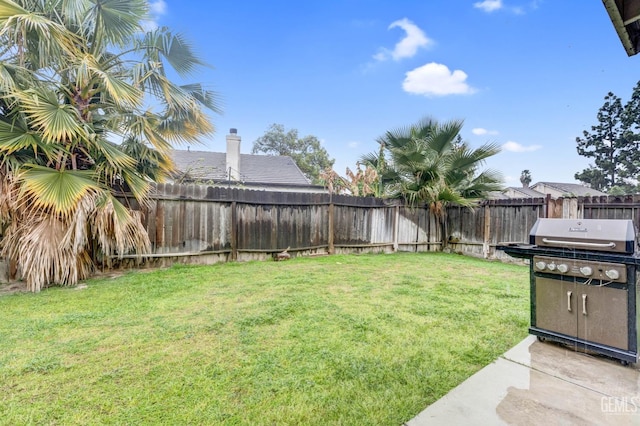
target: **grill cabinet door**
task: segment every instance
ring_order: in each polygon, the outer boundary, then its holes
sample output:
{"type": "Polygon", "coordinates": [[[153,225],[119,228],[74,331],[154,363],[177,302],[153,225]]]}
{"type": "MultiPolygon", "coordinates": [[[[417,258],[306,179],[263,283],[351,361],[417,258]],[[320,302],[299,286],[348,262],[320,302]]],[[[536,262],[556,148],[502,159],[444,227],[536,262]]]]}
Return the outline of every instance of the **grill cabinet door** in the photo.
{"type": "Polygon", "coordinates": [[[629,348],[628,339],[627,290],[579,284],[576,285],[578,326],[577,333],[578,338],[626,350],[629,348]]]}
{"type": "Polygon", "coordinates": [[[576,286],[574,282],[551,279],[543,277],[535,277],[536,307],[536,327],[564,334],[570,336],[575,337],[577,332],[577,317],[576,313],[577,301],[576,286]]]}

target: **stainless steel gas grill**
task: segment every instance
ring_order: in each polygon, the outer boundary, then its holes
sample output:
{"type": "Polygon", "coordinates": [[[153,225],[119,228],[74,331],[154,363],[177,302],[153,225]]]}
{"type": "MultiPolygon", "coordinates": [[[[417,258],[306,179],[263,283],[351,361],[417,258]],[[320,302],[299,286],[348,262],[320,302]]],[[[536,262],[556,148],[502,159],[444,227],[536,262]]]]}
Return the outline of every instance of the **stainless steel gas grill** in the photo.
{"type": "Polygon", "coordinates": [[[531,316],[530,332],[542,340],[548,339],[573,346],[577,349],[592,351],[616,358],[624,362],[638,362],[638,356],[638,268],[640,260],[635,250],[636,246],[635,230],[631,220],[563,219],[550,219],[540,218],[530,231],[529,244],[502,244],[497,247],[511,256],[530,259],[531,316]]]}

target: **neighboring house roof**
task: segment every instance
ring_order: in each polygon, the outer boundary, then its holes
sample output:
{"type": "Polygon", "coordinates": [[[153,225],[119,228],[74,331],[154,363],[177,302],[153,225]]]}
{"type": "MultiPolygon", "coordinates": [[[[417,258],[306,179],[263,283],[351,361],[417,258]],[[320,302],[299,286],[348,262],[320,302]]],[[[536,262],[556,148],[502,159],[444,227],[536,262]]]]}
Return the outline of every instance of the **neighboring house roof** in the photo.
{"type": "Polygon", "coordinates": [[[539,192],[545,193],[551,193],[552,190],[556,191],[562,194],[577,196],[599,196],[608,195],[605,193],[580,184],[551,182],[539,182],[529,187],[539,192]]]}
{"type": "MultiPolygon", "coordinates": [[[[244,184],[271,184],[293,186],[309,186],[310,182],[300,170],[291,157],[287,156],[240,154],[240,162],[239,166],[240,177],[239,181],[244,184]]],[[[171,155],[176,168],[179,172],[179,176],[191,181],[196,180],[202,181],[225,182],[229,181],[229,175],[226,169],[226,154],[218,152],[183,150],[173,150],[171,155]]]]}
{"type": "Polygon", "coordinates": [[[531,188],[525,187],[509,187],[504,191],[508,194],[513,197],[520,198],[538,198],[543,197],[546,195],[531,188]]]}

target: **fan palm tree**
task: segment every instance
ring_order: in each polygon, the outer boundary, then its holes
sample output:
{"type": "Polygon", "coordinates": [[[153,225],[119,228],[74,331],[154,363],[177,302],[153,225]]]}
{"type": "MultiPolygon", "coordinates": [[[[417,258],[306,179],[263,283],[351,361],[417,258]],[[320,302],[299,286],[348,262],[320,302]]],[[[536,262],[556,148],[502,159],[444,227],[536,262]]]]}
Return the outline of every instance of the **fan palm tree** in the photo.
{"type": "MultiPolygon", "coordinates": [[[[496,144],[485,144],[478,148],[473,149],[458,137],[464,122],[455,120],[450,122],[440,123],[430,118],[425,118],[412,125],[387,132],[378,141],[384,149],[387,159],[384,172],[381,174],[388,196],[402,198],[410,205],[427,204],[439,220],[444,237],[446,234],[445,207],[450,204],[468,207],[473,207],[487,192],[502,189],[500,174],[492,170],[478,171],[484,160],[500,152],[496,144]]],[[[374,167],[380,163],[374,155],[370,154],[362,159],[366,164],[370,164],[374,167]]]]}
{"type": "Polygon", "coordinates": [[[527,168],[521,172],[520,181],[523,187],[524,188],[528,188],[532,180],[532,177],[530,172],[527,168]]]}
{"type": "Polygon", "coordinates": [[[202,64],[183,37],[164,28],[143,33],[141,25],[147,17],[148,3],[144,0],[0,0],[0,219],[3,230],[2,255],[16,262],[32,292],[50,284],[72,284],[90,274],[98,253],[106,259],[132,251],[147,253],[150,242],[140,220],[140,212],[130,208],[145,205],[151,181],[162,179],[172,168],[167,152],[175,143],[194,142],[214,129],[203,109],[217,110],[215,94],[198,84],[178,85],[167,78],[168,66],[183,77],[202,64]]]}

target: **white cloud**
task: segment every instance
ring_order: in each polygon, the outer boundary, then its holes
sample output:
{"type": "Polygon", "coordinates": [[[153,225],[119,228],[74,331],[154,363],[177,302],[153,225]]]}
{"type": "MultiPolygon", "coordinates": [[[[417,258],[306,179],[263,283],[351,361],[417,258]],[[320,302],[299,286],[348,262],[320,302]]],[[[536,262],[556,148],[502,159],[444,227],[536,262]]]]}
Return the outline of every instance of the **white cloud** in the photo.
{"type": "Polygon", "coordinates": [[[167,3],[163,0],[158,0],[154,1],[150,1],[149,4],[150,20],[144,21],[142,22],[142,26],[145,31],[152,31],[158,28],[158,23],[157,21],[159,17],[167,13],[167,3]]]}
{"type": "Polygon", "coordinates": [[[493,130],[489,130],[482,128],[475,128],[471,130],[474,135],[497,135],[500,133],[497,131],[493,130]]]}
{"type": "Polygon", "coordinates": [[[513,152],[528,152],[537,151],[543,147],[540,145],[535,145],[525,146],[513,141],[509,141],[502,145],[502,149],[506,151],[513,152]]]}
{"type": "Polygon", "coordinates": [[[430,63],[407,72],[403,85],[403,90],[409,93],[427,96],[444,96],[454,94],[471,94],[476,91],[466,83],[467,74],[460,70],[450,71],[448,67],[442,64],[434,63],[430,63]]]}
{"type": "Polygon", "coordinates": [[[488,13],[501,9],[503,7],[502,0],[485,0],[483,1],[474,3],[474,7],[482,10],[488,13]]]}
{"type": "Polygon", "coordinates": [[[385,50],[381,50],[381,51],[374,55],[373,54],[373,58],[377,61],[383,61],[387,59],[388,57],[388,52],[385,50]]]}
{"type": "Polygon", "coordinates": [[[352,148],[357,148],[359,146],[359,142],[355,141],[352,141],[348,143],[348,147],[354,149],[352,148]]]}
{"type": "Polygon", "coordinates": [[[158,24],[156,21],[150,20],[145,20],[140,22],[144,32],[148,32],[153,31],[158,28],[158,24]]]}
{"type": "Polygon", "coordinates": [[[484,0],[473,4],[474,8],[480,9],[487,13],[491,13],[498,10],[505,10],[516,15],[522,15],[526,14],[530,10],[536,10],[539,6],[539,1],[535,0],[531,1],[528,5],[524,6],[511,6],[509,7],[504,5],[502,0],[484,0]]]}
{"type": "Polygon", "coordinates": [[[167,8],[166,2],[163,0],[158,0],[156,1],[151,1],[149,5],[150,6],[150,10],[152,14],[157,16],[166,14],[167,8]]]}
{"type": "Polygon", "coordinates": [[[434,43],[418,26],[406,18],[392,22],[388,28],[391,29],[398,27],[404,30],[407,35],[397,43],[392,51],[382,47],[379,52],[374,55],[373,58],[378,61],[383,61],[391,58],[396,61],[405,58],[409,58],[415,56],[419,48],[425,48],[434,43]]]}

